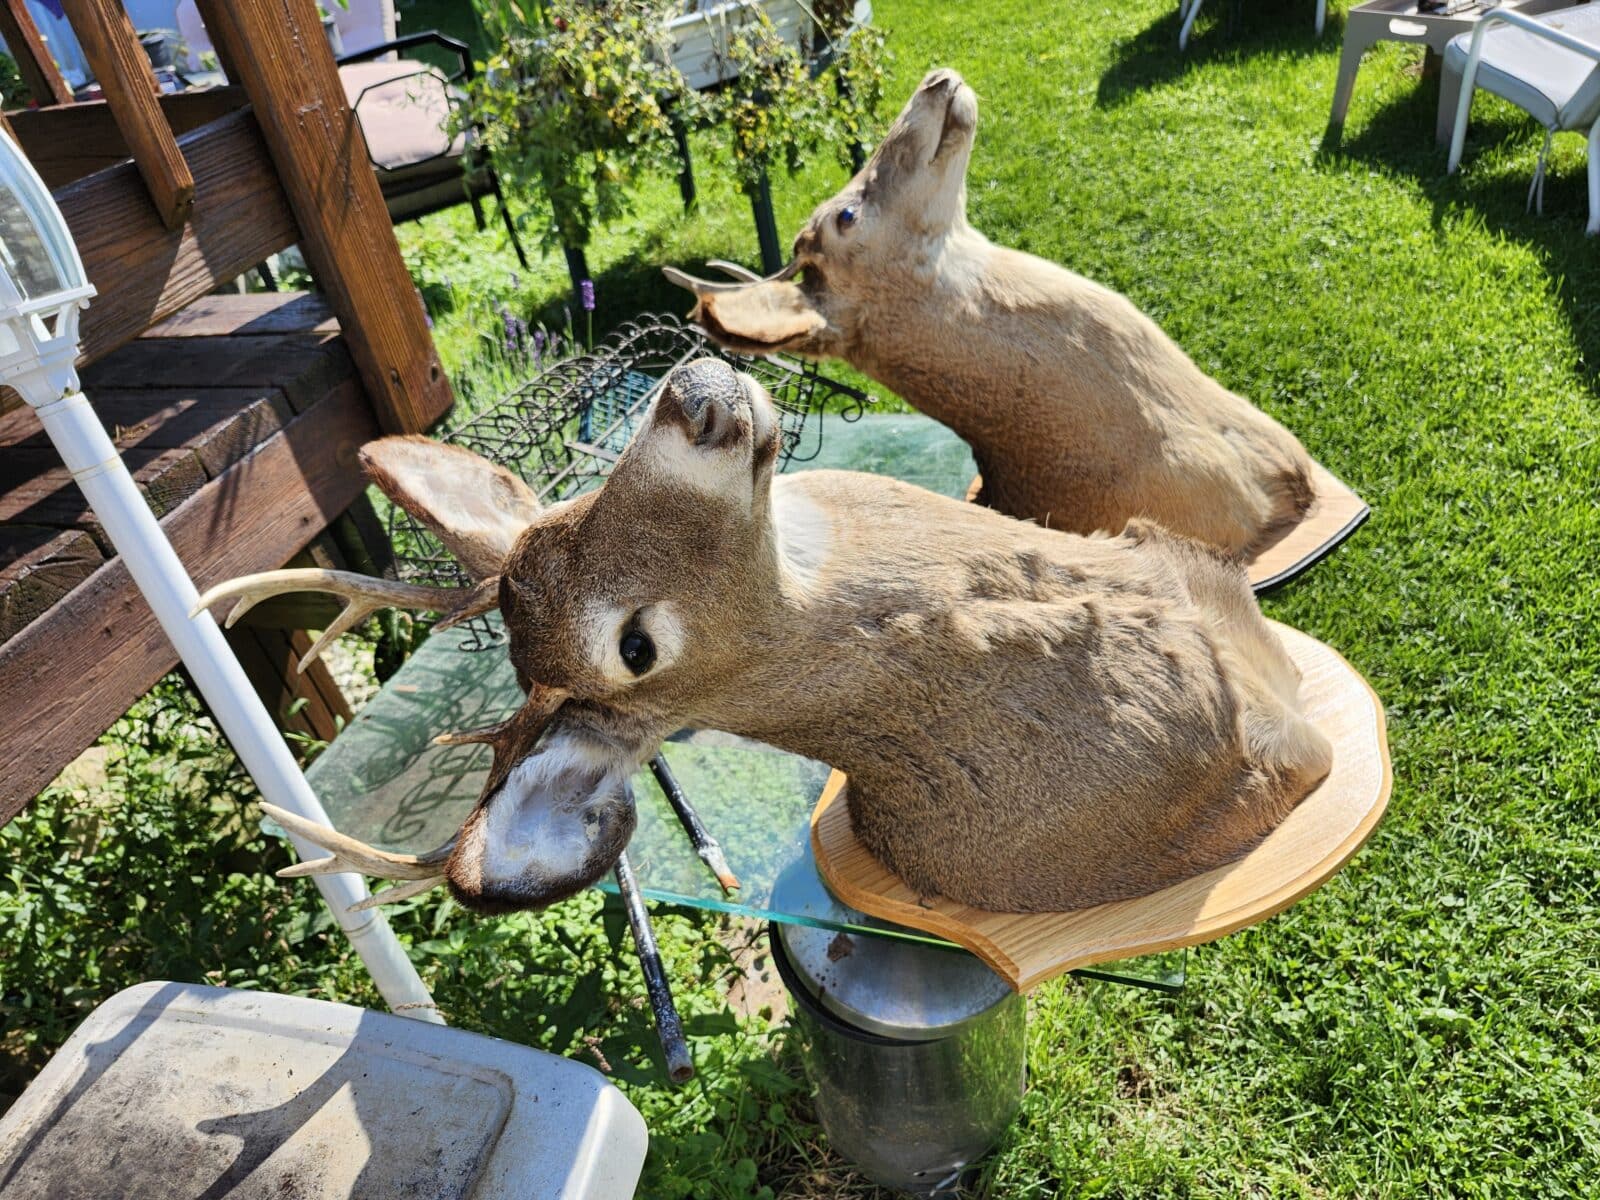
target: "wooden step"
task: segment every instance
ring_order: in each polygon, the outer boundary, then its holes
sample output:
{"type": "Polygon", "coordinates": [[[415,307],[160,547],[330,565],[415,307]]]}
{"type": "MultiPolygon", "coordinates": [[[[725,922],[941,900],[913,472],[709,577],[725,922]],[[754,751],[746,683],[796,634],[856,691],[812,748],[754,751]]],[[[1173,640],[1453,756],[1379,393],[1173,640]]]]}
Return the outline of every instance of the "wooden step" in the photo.
{"type": "MultiPolygon", "coordinates": [[[[279,567],[303,549],[363,492],[355,451],[379,431],[343,343],[320,300],[287,292],[268,296],[211,296],[84,371],[85,390],[200,589],[229,576],[279,567]]],[[[0,824],[7,820],[177,662],[177,656],[28,409],[0,415],[0,695],[5,698],[7,734],[0,742],[0,824]]]]}

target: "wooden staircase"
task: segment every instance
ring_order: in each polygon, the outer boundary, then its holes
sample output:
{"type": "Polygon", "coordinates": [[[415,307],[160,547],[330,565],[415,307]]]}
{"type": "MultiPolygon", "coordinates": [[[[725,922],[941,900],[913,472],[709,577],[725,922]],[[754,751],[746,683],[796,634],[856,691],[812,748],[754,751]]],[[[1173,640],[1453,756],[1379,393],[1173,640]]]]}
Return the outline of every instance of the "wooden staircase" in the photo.
{"type": "MultiPolygon", "coordinates": [[[[382,542],[362,497],[355,448],[378,433],[423,431],[449,409],[452,398],[324,37],[314,0],[201,0],[202,14],[234,87],[161,97],[116,0],[67,0],[67,13],[99,76],[106,100],[7,113],[7,126],[56,195],[98,294],[83,316],[82,384],[197,584],[280,566],[297,556],[361,558],[382,542]],[[322,294],[213,295],[216,289],[283,248],[298,244],[322,294]]],[[[0,823],[15,813],[178,660],[28,409],[0,393],[0,802],[0,823]]],[[[286,668],[297,634],[258,627],[234,640],[259,688],[281,712],[304,697],[290,725],[324,738],[347,710],[325,672],[300,681],[286,668]]],[[[41,45],[12,37],[27,16],[22,0],[5,0],[0,25],[37,95],[60,98],[41,45]]]]}

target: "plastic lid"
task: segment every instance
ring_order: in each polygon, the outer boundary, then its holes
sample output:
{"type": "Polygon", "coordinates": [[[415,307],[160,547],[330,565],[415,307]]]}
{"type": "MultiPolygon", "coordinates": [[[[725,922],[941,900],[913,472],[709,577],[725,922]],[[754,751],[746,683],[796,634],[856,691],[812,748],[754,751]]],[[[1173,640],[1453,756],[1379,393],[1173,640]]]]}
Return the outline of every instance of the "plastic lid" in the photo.
{"type": "Polygon", "coordinates": [[[783,951],[800,982],[823,1009],[847,1023],[866,1032],[904,1040],[929,1040],[948,1036],[977,1021],[1015,993],[1006,981],[976,957],[963,950],[776,922],[775,927],[783,951]]]}

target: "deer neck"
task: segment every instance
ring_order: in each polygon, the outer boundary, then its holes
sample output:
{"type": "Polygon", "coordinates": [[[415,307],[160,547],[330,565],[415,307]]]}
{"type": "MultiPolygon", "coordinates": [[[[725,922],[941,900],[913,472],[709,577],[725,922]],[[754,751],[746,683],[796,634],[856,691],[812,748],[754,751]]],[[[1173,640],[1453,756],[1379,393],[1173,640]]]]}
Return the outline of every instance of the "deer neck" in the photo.
{"type": "MultiPolygon", "coordinates": [[[[1132,385],[1103,369],[1102,358],[1137,365],[1151,352],[1147,345],[1124,345],[1141,324],[1123,312],[1127,302],[1090,281],[1035,256],[997,246],[962,221],[903,271],[887,274],[865,310],[874,314],[848,346],[848,361],[954,431],[975,447],[981,468],[991,451],[1013,466],[1025,466],[1031,455],[1044,464],[1058,460],[1063,450],[1060,437],[1041,437],[1041,400],[1053,408],[1099,414],[1110,404],[1119,411],[1119,442],[1152,432],[1127,425],[1128,406],[1115,404],[1115,393],[1132,385]]],[[[1098,421],[1089,421],[1073,440],[1088,439],[1073,448],[1092,454],[1098,421]]],[[[1169,388],[1142,388],[1158,406],[1169,388]]]]}
{"type": "Polygon", "coordinates": [[[901,269],[881,275],[873,296],[859,308],[873,316],[860,324],[845,357],[858,368],[971,441],[985,428],[1008,424],[1012,409],[1023,409],[1028,401],[1017,389],[995,387],[1007,364],[1017,362],[1017,308],[993,286],[993,264],[998,249],[963,221],[901,269]],[[984,396],[981,404],[974,404],[974,395],[984,396]]]}
{"type": "MultiPolygon", "coordinates": [[[[814,758],[865,778],[897,765],[875,759],[873,730],[906,662],[884,662],[884,622],[920,620],[923,608],[938,608],[938,587],[921,576],[927,569],[906,559],[898,572],[906,542],[929,538],[927,527],[897,509],[880,522],[863,522],[862,513],[882,491],[864,492],[854,473],[819,471],[778,478],[774,483],[771,530],[773,572],[767,585],[752,590],[740,621],[739,651],[690,722],[753,738],[790,752],[814,758]]],[[[927,678],[939,657],[929,645],[927,670],[915,672],[927,678]]]]}

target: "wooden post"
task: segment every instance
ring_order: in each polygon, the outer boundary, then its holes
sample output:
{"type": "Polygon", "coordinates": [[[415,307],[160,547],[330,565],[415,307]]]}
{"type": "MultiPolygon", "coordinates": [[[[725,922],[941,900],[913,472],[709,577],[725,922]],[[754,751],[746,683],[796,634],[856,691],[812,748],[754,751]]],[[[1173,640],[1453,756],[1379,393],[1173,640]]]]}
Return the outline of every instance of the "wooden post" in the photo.
{"type": "Polygon", "coordinates": [[[163,224],[170,230],[183,226],[194,206],[195,182],[158,101],[159,85],[126,11],[118,0],[62,0],[64,9],[100,85],[116,125],[128,147],[163,224]]]}
{"type": "Polygon", "coordinates": [[[0,35],[12,51],[20,73],[33,95],[34,100],[42,107],[73,103],[73,92],[62,76],[23,0],[6,0],[0,7],[0,35]]]}
{"type": "Polygon", "coordinates": [[[302,250],[336,313],[379,422],[386,432],[420,432],[447,412],[454,399],[428,329],[422,305],[402,259],[359,124],[346,101],[314,0],[197,0],[212,41],[247,92],[300,230],[302,250]]]}

